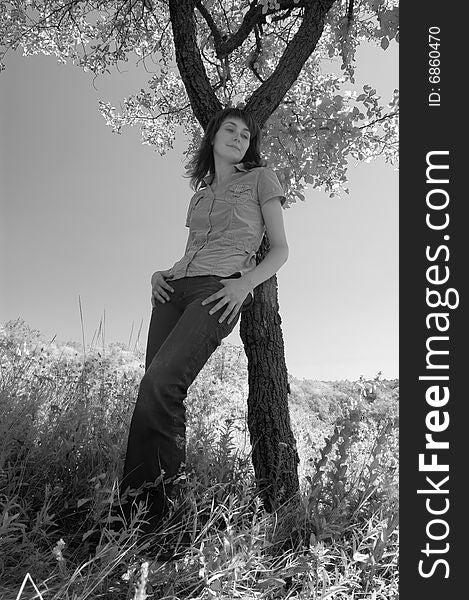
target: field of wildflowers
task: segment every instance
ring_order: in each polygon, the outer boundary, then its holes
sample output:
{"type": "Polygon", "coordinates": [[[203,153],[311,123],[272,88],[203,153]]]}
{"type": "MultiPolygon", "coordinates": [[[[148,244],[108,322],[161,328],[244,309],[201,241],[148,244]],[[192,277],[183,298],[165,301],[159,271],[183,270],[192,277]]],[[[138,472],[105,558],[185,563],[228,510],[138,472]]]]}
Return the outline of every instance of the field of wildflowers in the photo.
{"type": "Polygon", "coordinates": [[[246,421],[247,376],[244,349],[223,343],[192,384],[187,399],[187,456],[185,494],[191,508],[188,523],[192,543],[181,559],[167,563],[158,561],[151,540],[141,541],[135,533],[145,514],[144,506],[117,534],[109,528],[112,508],[118,506],[117,481],[121,474],[130,419],[144,365],[144,356],[122,344],[84,348],[77,344],[45,340],[21,320],[5,323],[0,330],[0,594],[1,600],[42,598],[46,600],[125,599],[274,599],[279,598],[381,600],[398,599],[398,382],[383,379],[331,382],[300,380],[289,375],[291,417],[300,459],[301,502],[293,509],[266,514],[256,493],[246,421]],[[297,548],[285,543],[295,530],[309,533],[297,548]],[[89,541],[99,535],[99,546],[92,550],[89,541]]]}

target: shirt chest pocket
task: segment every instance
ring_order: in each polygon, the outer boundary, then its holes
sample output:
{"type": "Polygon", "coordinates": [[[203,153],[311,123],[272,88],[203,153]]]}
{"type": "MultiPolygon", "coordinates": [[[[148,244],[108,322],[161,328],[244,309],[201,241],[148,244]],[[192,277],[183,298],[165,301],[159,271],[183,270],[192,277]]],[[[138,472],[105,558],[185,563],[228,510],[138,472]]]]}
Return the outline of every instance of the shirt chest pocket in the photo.
{"type": "Polygon", "coordinates": [[[225,194],[225,199],[228,203],[233,204],[244,204],[248,202],[253,200],[253,192],[252,185],[244,184],[231,184],[228,188],[225,194]]]}

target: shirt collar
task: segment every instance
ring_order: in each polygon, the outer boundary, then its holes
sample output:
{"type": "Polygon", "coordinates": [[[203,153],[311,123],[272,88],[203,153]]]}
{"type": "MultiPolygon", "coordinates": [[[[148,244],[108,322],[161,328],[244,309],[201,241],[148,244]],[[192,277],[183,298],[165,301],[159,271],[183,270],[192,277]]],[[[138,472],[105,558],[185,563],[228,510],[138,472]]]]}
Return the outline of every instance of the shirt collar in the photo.
{"type": "MultiPolygon", "coordinates": [[[[208,173],[203,179],[206,185],[210,185],[213,180],[214,177],[214,173],[208,173]]],[[[245,167],[244,163],[240,162],[242,163],[235,164],[234,167],[239,171],[247,172],[249,169],[245,167]]]]}

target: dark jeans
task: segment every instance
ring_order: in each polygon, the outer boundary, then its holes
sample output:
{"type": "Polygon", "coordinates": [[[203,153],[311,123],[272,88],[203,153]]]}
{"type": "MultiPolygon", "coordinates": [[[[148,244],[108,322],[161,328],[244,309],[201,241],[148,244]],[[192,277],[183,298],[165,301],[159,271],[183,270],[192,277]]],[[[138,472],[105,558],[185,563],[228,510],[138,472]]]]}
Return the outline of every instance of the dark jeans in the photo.
{"type": "MultiPolygon", "coordinates": [[[[157,525],[168,510],[168,499],[175,495],[178,488],[171,483],[185,463],[185,409],[184,402],[188,388],[214,351],[232,330],[238,321],[241,310],[230,324],[217,322],[223,312],[224,307],[209,316],[209,311],[217,301],[202,306],[201,301],[222,288],[221,276],[203,275],[168,281],[175,292],[168,292],[171,299],[165,303],[158,302],[152,311],[147,344],[145,373],[141,381],[135,408],[132,416],[122,482],[120,488],[122,493],[128,488],[139,488],[143,483],[151,484],[137,500],[143,499],[148,501],[149,511],[146,518],[152,527],[157,525]],[[163,483],[155,482],[163,472],[163,483]]],[[[253,301],[249,294],[243,304],[242,310],[253,301]]],[[[130,514],[130,503],[123,506],[127,518],[130,514]]],[[[241,277],[238,272],[229,277],[241,277]]]]}

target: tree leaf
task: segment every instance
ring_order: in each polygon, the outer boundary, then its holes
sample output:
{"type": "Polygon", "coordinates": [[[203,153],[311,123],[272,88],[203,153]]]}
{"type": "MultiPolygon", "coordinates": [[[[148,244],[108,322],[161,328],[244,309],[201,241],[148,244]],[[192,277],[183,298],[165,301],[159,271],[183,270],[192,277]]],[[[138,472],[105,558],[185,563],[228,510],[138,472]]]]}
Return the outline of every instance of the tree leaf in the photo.
{"type": "Polygon", "coordinates": [[[389,46],[389,39],[387,37],[383,37],[381,41],[381,46],[385,51],[389,46]]]}

